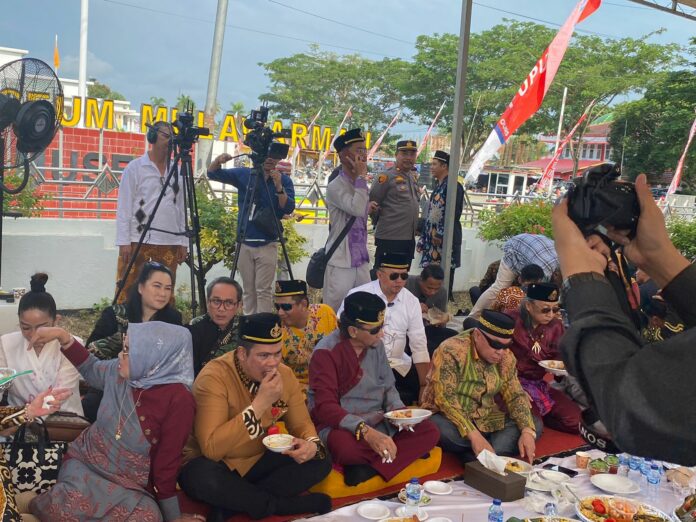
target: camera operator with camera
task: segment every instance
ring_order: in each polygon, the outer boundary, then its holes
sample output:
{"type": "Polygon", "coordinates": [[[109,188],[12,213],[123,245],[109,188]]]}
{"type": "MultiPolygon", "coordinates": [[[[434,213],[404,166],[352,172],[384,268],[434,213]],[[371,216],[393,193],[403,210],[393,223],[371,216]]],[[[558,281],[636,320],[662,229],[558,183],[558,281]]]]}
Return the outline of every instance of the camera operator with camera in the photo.
{"type": "Polygon", "coordinates": [[[295,191],[291,178],[276,169],[279,159],[268,157],[262,162],[263,184],[259,181],[254,194],[247,194],[253,170],[245,167],[228,169],[222,169],[220,165],[232,159],[231,155],[224,153],[215,158],[208,168],[208,179],[233,185],[237,188],[239,205],[238,218],[238,235],[244,222],[248,218],[244,231],[243,241],[238,254],[239,266],[243,287],[243,310],[245,315],[273,311],[273,295],[272,288],[277,266],[279,237],[275,227],[274,220],[293,213],[295,206],[295,191]]]}
{"type": "Polygon", "coordinates": [[[683,257],[670,241],[662,213],[653,199],[644,175],[638,176],[635,185],[614,181],[617,171],[588,188],[588,178],[553,210],[553,225],[556,247],[564,280],[564,301],[571,324],[561,344],[567,368],[587,394],[591,407],[603,422],[615,443],[623,451],[689,466],[696,465],[696,408],[693,402],[696,395],[696,328],[696,311],[693,298],[696,293],[696,267],[683,257]],[[612,251],[600,236],[592,233],[592,229],[602,232],[634,264],[655,280],[664,297],[684,320],[687,330],[662,342],[645,344],[625,305],[626,296],[617,291],[605,274],[612,251]]]}

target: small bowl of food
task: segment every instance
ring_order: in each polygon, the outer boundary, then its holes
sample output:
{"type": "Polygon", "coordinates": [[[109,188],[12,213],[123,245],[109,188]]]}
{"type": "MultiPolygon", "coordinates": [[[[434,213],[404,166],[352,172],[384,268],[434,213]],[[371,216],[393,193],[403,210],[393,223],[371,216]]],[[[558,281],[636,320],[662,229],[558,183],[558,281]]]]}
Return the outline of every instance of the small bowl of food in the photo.
{"type": "Polygon", "coordinates": [[[607,462],[602,459],[595,459],[589,462],[588,468],[591,476],[602,473],[609,473],[610,466],[607,462]]]}
{"type": "Polygon", "coordinates": [[[620,461],[618,456],[614,455],[608,455],[604,458],[605,462],[609,465],[609,473],[612,474],[617,474],[618,472],[619,465],[620,461]]]}
{"type": "Polygon", "coordinates": [[[271,451],[278,453],[281,453],[292,448],[293,446],[293,437],[288,434],[273,434],[265,437],[262,441],[265,446],[271,451]]]}
{"type": "Polygon", "coordinates": [[[538,362],[538,364],[550,373],[557,376],[564,376],[568,375],[564,362],[559,360],[543,360],[538,362]]]}
{"type": "Polygon", "coordinates": [[[0,382],[5,381],[4,383],[0,384],[0,394],[1,394],[8,390],[12,386],[13,380],[6,381],[6,379],[14,376],[17,372],[15,369],[2,367],[4,368],[0,368],[0,382]]]}
{"type": "Polygon", "coordinates": [[[397,410],[385,413],[385,417],[393,424],[397,426],[404,425],[415,425],[430,417],[433,413],[429,410],[416,408],[407,408],[403,409],[397,410]]]}

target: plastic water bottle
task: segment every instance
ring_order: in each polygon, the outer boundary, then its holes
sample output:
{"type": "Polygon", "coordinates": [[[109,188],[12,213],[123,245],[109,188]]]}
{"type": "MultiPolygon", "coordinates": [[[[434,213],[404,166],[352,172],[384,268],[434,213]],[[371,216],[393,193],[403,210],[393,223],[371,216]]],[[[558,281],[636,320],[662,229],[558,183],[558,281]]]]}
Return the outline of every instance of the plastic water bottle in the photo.
{"type": "Polygon", "coordinates": [[[501,500],[495,498],[488,512],[488,522],[503,522],[503,510],[501,504],[501,500]]]}
{"type": "Polygon", "coordinates": [[[421,487],[418,478],[412,478],[406,486],[406,500],[404,514],[408,517],[415,515],[418,515],[418,511],[421,498],[421,487]]]}
{"type": "Polygon", "coordinates": [[[545,505],[544,512],[545,516],[549,517],[553,517],[558,515],[557,509],[557,505],[552,502],[550,502],[545,505]]]}
{"type": "Polygon", "coordinates": [[[651,467],[653,463],[651,459],[643,459],[640,469],[641,475],[641,481],[644,488],[647,488],[648,475],[650,471],[651,467]]]}
{"type": "Polygon", "coordinates": [[[647,488],[648,498],[654,499],[658,496],[659,492],[661,479],[661,475],[658,467],[656,464],[652,464],[650,469],[647,475],[647,488]]]}
{"type": "Polygon", "coordinates": [[[617,474],[621,476],[627,476],[629,472],[629,457],[627,454],[623,453],[619,455],[619,466],[617,474]]]}
{"type": "Polygon", "coordinates": [[[640,470],[643,460],[641,457],[634,456],[630,456],[629,461],[629,477],[635,480],[641,478],[640,470]]]}

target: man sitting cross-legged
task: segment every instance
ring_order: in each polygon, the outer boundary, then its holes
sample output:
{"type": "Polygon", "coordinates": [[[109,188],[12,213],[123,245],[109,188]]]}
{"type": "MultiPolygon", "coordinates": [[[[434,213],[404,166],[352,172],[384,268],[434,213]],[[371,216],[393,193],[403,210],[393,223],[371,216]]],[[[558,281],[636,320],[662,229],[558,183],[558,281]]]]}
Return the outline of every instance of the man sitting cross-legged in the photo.
{"type": "Polygon", "coordinates": [[[182,488],[191,498],[210,504],[215,508],[208,520],[224,520],[233,513],[242,512],[255,519],[273,515],[288,515],[300,513],[328,512],[331,508],[330,498],[322,494],[300,495],[328,475],[331,465],[312,423],[298,382],[289,368],[281,363],[281,327],[277,314],[260,313],[243,317],[240,322],[240,343],[237,349],[209,362],[196,379],[192,391],[198,407],[193,430],[196,438],[189,446],[196,457],[183,468],[179,481],[182,488]],[[280,454],[266,449],[262,442],[270,426],[279,421],[283,421],[293,438],[293,448],[280,454]]]}
{"type": "Polygon", "coordinates": [[[405,407],[394,385],[394,379],[381,340],[386,306],[379,296],[365,292],[355,292],[345,298],[339,329],[323,339],[316,347],[311,357],[309,370],[310,384],[308,399],[312,417],[335,462],[345,466],[345,482],[351,486],[370,478],[376,474],[389,481],[415,460],[426,455],[436,444],[439,436],[436,426],[427,420],[414,426],[414,431],[399,431],[384,419],[384,413],[405,407]]]}
{"type": "Polygon", "coordinates": [[[536,436],[542,432],[542,422],[532,416],[528,398],[517,377],[515,357],[509,349],[514,331],[514,320],[506,314],[484,309],[477,327],[445,340],[435,352],[421,406],[439,412],[431,418],[440,430],[440,446],[445,450],[459,454],[465,460],[485,449],[498,454],[510,455],[518,453],[530,463],[534,457],[536,436]],[[502,413],[495,404],[495,397],[499,392],[509,413],[502,413]]]}

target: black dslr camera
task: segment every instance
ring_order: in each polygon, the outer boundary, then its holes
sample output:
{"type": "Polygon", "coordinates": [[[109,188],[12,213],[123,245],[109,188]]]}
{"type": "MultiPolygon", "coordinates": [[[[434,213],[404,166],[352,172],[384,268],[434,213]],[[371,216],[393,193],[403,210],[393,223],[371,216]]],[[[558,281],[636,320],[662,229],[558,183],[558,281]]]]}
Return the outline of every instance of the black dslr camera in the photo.
{"type": "Polygon", "coordinates": [[[266,126],[269,110],[268,106],[264,103],[258,110],[252,110],[249,117],[244,122],[244,126],[249,130],[244,140],[244,144],[251,148],[252,152],[250,156],[255,167],[262,165],[267,158],[282,160],[286,158],[289,150],[289,145],[275,141],[276,138],[291,138],[290,131],[286,129],[280,132],[276,133],[266,126]]]}
{"type": "Polygon", "coordinates": [[[620,173],[618,166],[606,163],[588,169],[581,178],[574,182],[568,193],[568,204],[569,216],[586,236],[595,232],[604,233],[607,226],[613,226],[616,230],[630,230],[629,237],[634,237],[636,232],[638,220],[640,215],[640,207],[633,183],[618,180],[620,173]]]}
{"type": "Polygon", "coordinates": [[[177,131],[173,137],[173,142],[183,147],[190,150],[193,144],[197,141],[200,136],[206,136],[210,135],[209,129],[205,127],[198,127],[193,125],[194,118],[193,115],[193,106],[187,105],[184,111],[180,112],[176,120],[171,124],[177,131]]]}

